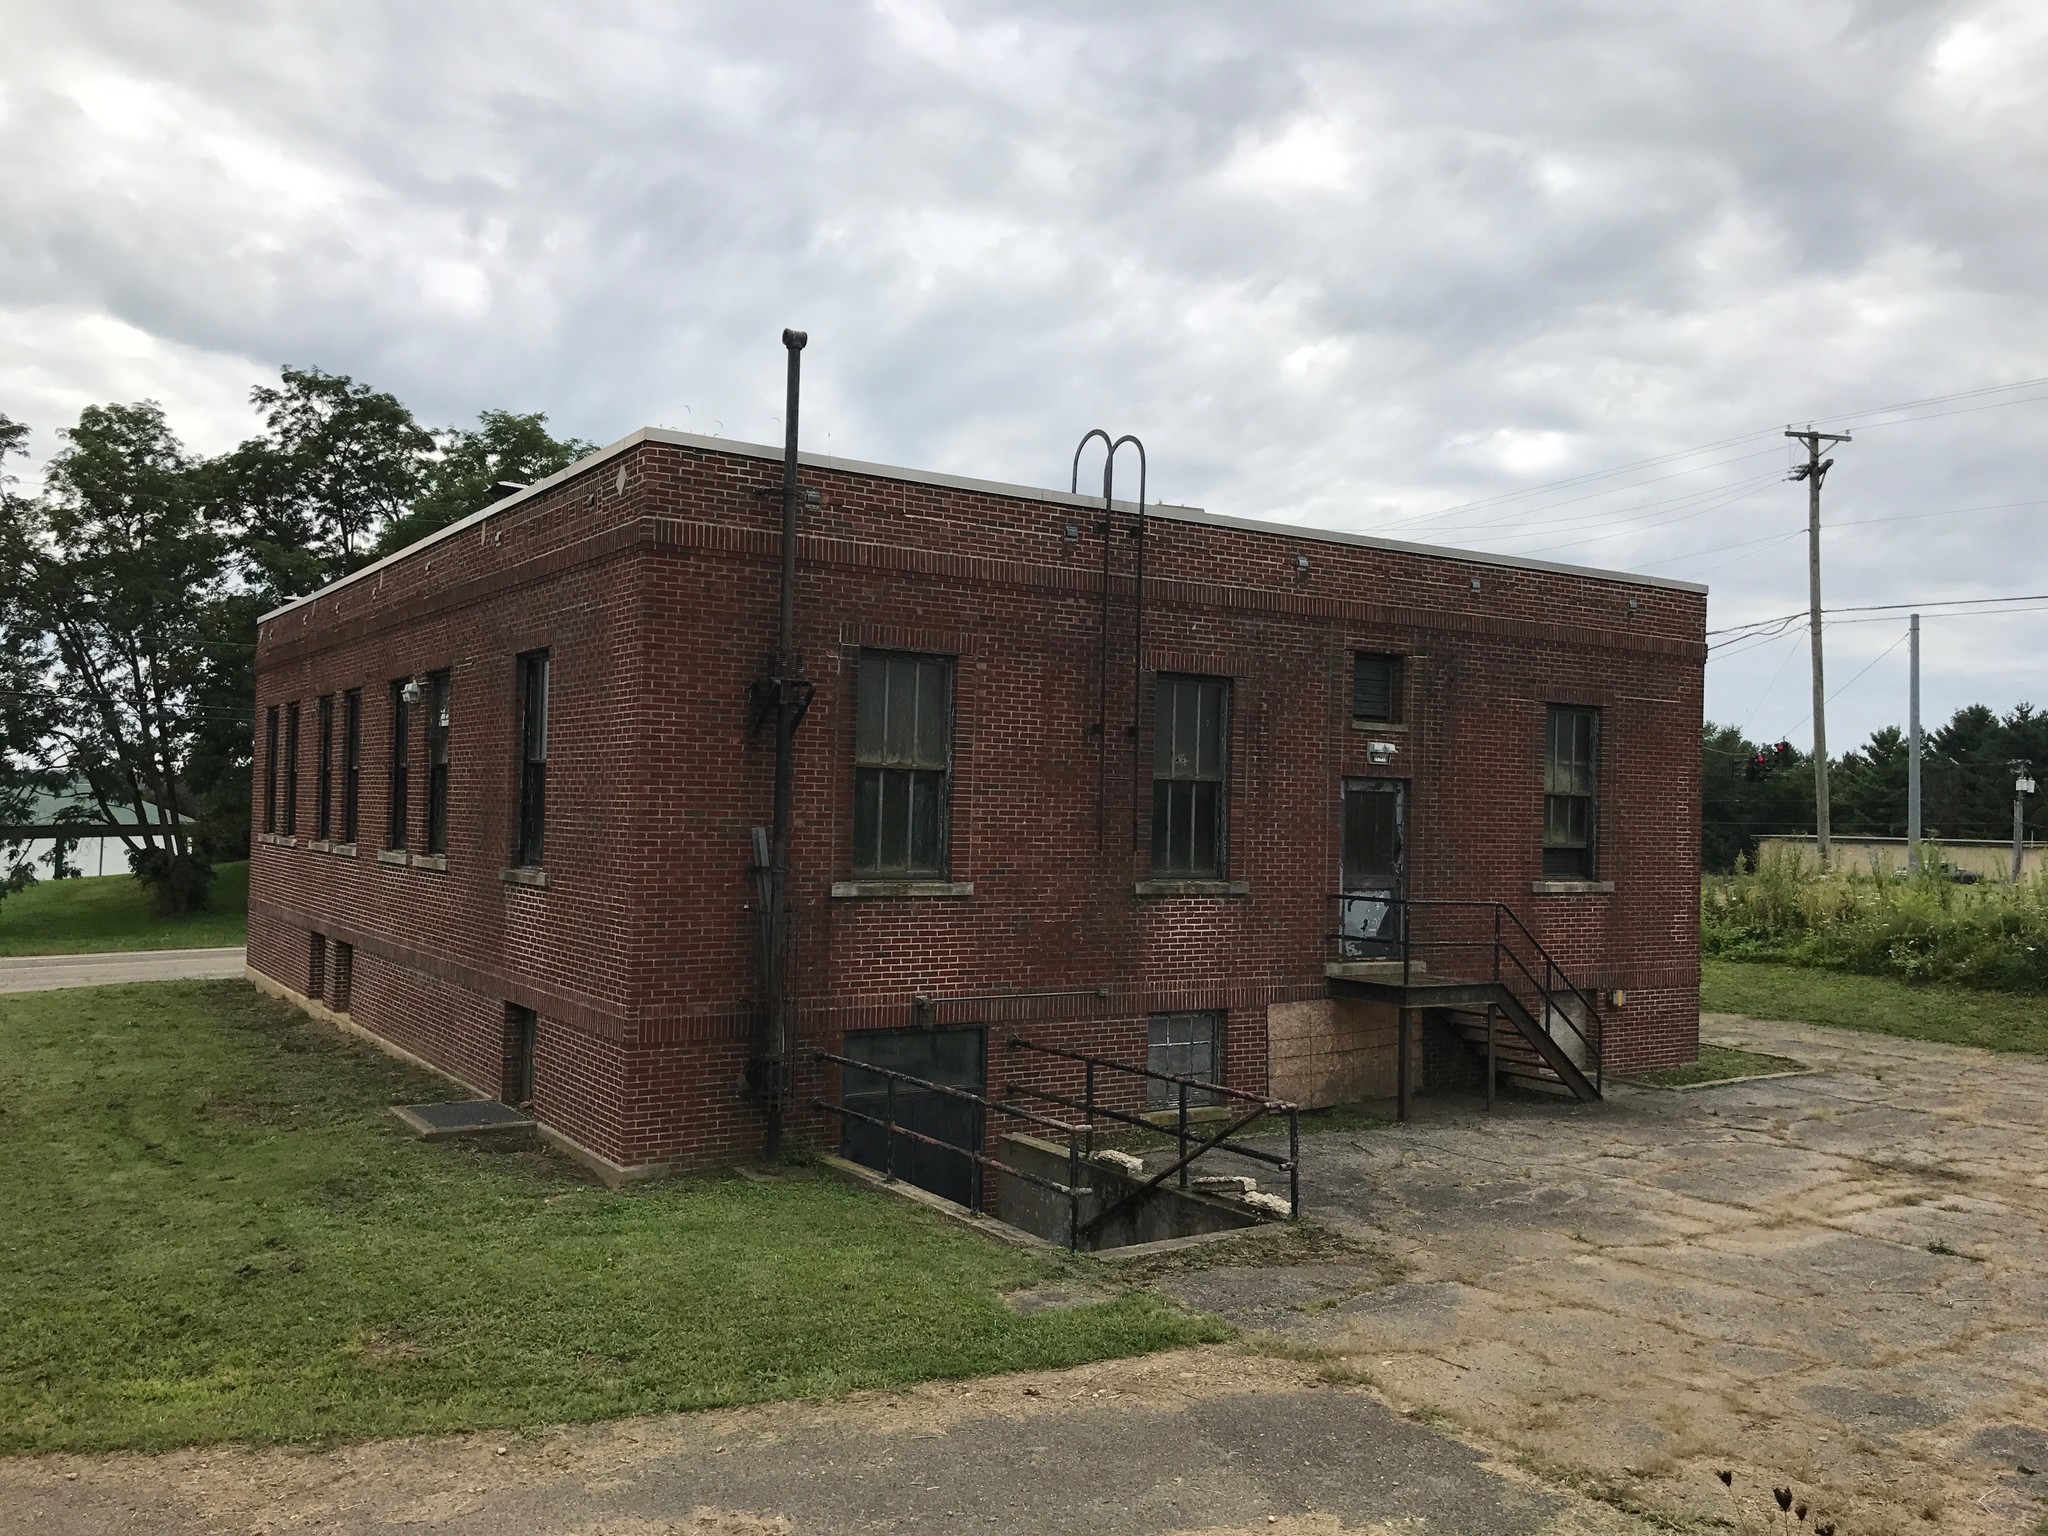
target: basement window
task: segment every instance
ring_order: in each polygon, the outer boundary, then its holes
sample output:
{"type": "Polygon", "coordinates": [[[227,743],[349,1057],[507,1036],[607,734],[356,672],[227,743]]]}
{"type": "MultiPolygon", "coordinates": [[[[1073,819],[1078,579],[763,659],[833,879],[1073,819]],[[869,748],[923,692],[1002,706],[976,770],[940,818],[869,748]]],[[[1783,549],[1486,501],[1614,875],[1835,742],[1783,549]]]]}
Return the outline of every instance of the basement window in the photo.
{"type": "Polygon", "coordinates": [[[853,869],[857,876],[906,878],[944,875],[947,861],[951,737],[952,665],[950,657],[864,651],[858,659],[856,709],[854,838],[853,869]]]}
{"type": "Polygon", "coordinates": [[[1354,655],[1352,718],[1357,721],[1381,724],[1391,724],[1400,722],[1401,658],[1397,655],[1359,652],[1354,655]]]}
{"type": "Polygon", "coordinates": [[[1548,709],[1545,778],[1543,871],[1546,877],[1593,879],[1597,836],[1597,764],[1599,712],[1593,708],[1553,705],[1548,709]]]}
{"type": "MultiPolygon", "coordinates": [[[[1219,1012],[1154,1013],[1148,1017],[1147,1069],[1211,1083],[1220,1083],[1221,1062],[1220,1051],[1223,1017],[1219,1012]]],[[[1177,1108],[1179,1101],[1178,1085],[1148,1078],[1148,1108],[1153,1110],[1177,1108]]],[[[1191,1105],[1212,1103],[1214,1095],[1190,1091],[1188,1101],[1191,1105]]]]}

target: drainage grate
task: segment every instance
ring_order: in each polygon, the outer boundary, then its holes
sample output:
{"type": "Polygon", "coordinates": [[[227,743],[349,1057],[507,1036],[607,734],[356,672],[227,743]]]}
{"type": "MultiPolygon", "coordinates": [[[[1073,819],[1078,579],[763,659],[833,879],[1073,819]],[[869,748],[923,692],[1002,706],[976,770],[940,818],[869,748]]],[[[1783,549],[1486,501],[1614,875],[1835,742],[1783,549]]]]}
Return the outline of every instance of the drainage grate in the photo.
{"type": "Polygon", "coordinates": [[[478,1100],[394,1106],[391,1112],[415,1135],[425,1140],[470,1135],[484,1135],[531,1130],[535,1124],[530,1115],[494,1100],[478,1100]]]}

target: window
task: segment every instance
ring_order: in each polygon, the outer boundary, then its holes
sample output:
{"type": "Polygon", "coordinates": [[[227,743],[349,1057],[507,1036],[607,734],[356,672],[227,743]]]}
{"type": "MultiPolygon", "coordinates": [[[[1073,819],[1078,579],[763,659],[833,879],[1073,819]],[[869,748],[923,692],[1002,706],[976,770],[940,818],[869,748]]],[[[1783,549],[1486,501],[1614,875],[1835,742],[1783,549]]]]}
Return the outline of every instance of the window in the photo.
{"type": "Polygon", "coordinates": [[[1597,834],[1596,782],[1597,778],[1598,711],[1587,708],[1552,706],[1548,712],[1544,813],[1544,873],[1548,876],[1591,879],[1594,875],[1597,834]]]}
{"type": "Polygon", "coordinates": [[[361,690],[350,690],[344,696],[342,766],[342,840],[351,846],[356,843],[358,835],[360,791],[361,739],[361,690]]]}
{"type": "Polygon", "coordinates": [[[514,863],[523,867],[538,867],[543,861],[546,788],[549,655],[544,651],[524,654],[517,659],[521,707],[519,805],[514,863]]]}
{"type": "Polygon", "coordinates": [[[445,670],[430,675],[428,682],[427,746],[429,758],[427,849],[428,855],[446,855],[450,742],[450,674],[445,670]]]}
{"type": "Polygon", "coordinates": [[[537,1017],[534,1009],[507,1002],[505,1006],[504,1060],[501,1070],[501,1102],[512,1107],[528,1107],[533,1100],[534,1062],[537,1031],[537,1017]]]}
{"type": "MultiPolygon", "coordinates": [[[[1220,1084],[1222,1015],[1215,1012],[1156,1013],[1148,1017],[1148,1070],[1220,1084]]],[[[1180,1093],[1176,1085],[1148,1078],[1148,1109],[1177,1108],[1180,1093]]],[[[1213,1094],[1189,1092],[1188,1103],[1212,1103],[1213,1094]]]]}
{"type": "Polygon", "coordinates": [[[306,997],[317,1000],[324,998],[326,982],[327,940],[323,934],[311,933],[309,939],[307,985],[306,997]]]}
{"type": "Polygon", "coordinates": [[[337,941],[333,946],[329,964],[328,988],[330,1005],[336,1013],[349,1013],[352,998],[353,946],[349,943],[337,941]]]}
{"type": "Polygon", "coordinates": [[[285,716],[284,774],[285,778],[284,796],[283,829],[286,836],[296,836],[297,826],[300,704],[295,701],[286,705],[285,716]]]}
{"type": "Polygon", "coordinates": [[[268,834],[274,834],[277,828],[279,720],[279,706],[268,706],[266,717],[265,775],[263,831],[268,834]]]}
{"type": "Polygon", "coordinates": [[[856,769],[853,867],[856,874],[891,876],[942,875],[946,870],[951,726],[951,663],[948,658],[869,651],[859,657],[856,706],[856,769]]]}
{"type": "Polygon", "coordinates": [[[1401,658],[1391,654],[1355,653],[1354,661],[1352,716],[1355,720],[1378,723],[1397,723],[1400,719],[1401,658]]]}
{"type": "Polygon", "coordinates": [[[409,776],[409,706],[404,692],[410,680],[402,679],[391,683],[392,726],[390,768],[390,797],[387,847],[400,851],[407,846],[409,776]]]}
{"type": "Polygon", "coordinates": [[[333,719],[333,696],[327,695],[318,698],[315,839],[327,841],[331,834],[333,719]]]}
{"type": "Polygon", "coordinates": [[[1225,784],[1228,684],[1225,680],[1161,676],[1156,683],[1154,728],[1155,760],[1152,866],[1159,876],[1218,877],[1225,871],[1225,784]]]}

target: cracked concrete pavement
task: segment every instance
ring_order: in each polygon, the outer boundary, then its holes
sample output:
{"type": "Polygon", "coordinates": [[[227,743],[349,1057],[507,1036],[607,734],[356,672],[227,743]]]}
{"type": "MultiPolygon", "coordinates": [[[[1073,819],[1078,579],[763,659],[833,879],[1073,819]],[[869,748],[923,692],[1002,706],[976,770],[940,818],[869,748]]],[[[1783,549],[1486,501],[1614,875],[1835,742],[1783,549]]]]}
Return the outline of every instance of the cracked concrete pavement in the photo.
{"type": "Polygon", "coordinates": [[[1782,1483],[1846,1531],[2031,1531],[2048,1516],[2048,1062],[1818,1027],[1708,1015],[1703,1032],[1716,1041],[1796,1058],[1816,1073],[1685,1092],[1618,1087],[1606,1106],[1519,1103],[1504,1112],[1435,1107],[1404,1128],[1317,1137],[1305,1161],[1304,1207],[1371,1249],[1372,1261],[1213,1268],[1163,1278],[1169,1293],[1325,1358],[1325,1372],[1372,1383],[1393,1402],[1442,1418],[1550,1473],[1595,1480],[1624,1499],[1685,1519],[1736,1515],[1713,1472],[1731,1468],[1751,1519],[1782,1483]]]}
{"type": "Polygon", "coordinates": [[[629,1420],[522,1436],[478,1435],[372,1443],[323,1452],[212,1447],[155,1457],[48,1457],[0,1463],[0,1528],[43,1536],[186,1536],[293,1531],[519,1533],[523,1536],[794,1536],[831,1532],[968,1531],[1000,1536],[1358,1536],[1436,1531],[1512,1536],[1639,1536],[1650,1528],[1606,1506],[1545,1485],[1454,1437],[1399,1416],[1364,1390],[1326,1383],[1302,1364],[1209,1347],[1074,1369],[863,1395],[832,1404],[794,1404],[629,1420]]]}

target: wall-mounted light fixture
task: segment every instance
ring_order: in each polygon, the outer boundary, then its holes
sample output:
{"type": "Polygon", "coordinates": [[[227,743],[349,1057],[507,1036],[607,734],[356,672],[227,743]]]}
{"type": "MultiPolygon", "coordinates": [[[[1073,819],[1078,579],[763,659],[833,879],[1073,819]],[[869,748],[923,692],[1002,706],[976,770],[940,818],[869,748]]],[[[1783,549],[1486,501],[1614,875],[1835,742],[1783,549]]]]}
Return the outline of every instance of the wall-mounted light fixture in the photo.
{"type": "Polygon", "coordinates": [[[1308,574],[1310,564],[1309,557],[1303,552],[1295,557],[1295,570],[1298,575],[1304,576],[1308,574]]]}

